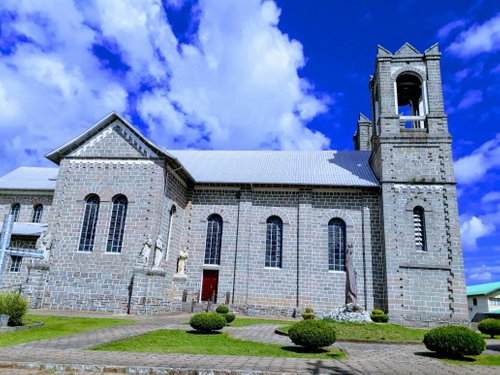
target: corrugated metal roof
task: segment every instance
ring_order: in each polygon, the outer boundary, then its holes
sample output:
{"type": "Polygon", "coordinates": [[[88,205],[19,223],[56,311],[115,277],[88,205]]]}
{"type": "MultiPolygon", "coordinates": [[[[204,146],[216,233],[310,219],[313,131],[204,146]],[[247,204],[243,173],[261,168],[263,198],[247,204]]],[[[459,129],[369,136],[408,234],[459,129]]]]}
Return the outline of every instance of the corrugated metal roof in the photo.
{"type": "Polygon", "coordinates": [[[341,186],[362,186],[367,187],[378,186],[378,182],[369,164],[370,151],[232,151],[170,150],[169,153],[178,159],[191,174],[197,183],[236,183],[312,185],[341,186]]]}
{"type": "Polygon", "coordinates": [[[0,178],[0,189],[10,189],[33,190],[53,190],[55,189],[58,172],[58,168],[34,167],[20,167],[0,178]]]}
{"type": "Polygon", "coordinates": [[[500,289],[500,281],[496,282],[481,284],[466,287],[467,292],[467,296],[482,295],[486,295],[491,293],[499,289],[500,289]]]}

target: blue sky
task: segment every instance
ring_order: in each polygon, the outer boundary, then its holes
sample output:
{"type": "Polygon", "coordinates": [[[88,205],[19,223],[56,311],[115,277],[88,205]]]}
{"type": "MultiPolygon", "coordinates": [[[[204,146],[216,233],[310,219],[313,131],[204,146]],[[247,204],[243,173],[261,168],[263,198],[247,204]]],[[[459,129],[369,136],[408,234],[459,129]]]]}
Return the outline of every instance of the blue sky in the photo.
{"type": "Polygon", "coordinates": [[[500,280],[500,128],[499,124],[500,14],[497,1],[319,1],[262,1],[257,0],[185,1],[63,1],[6,1],[0,5],[0,175],[22,165],[51,165],[42,156],[81,132],[113,110],[122,114],[154,141],[165,148],[240,149],[352,149],[352,137],[359,112],[370,115],[368,77],[373,71],[377,43],[394,52],[407,41],[421,51],[439,41],[442,53],[442,71],[445,102],[453,144],[467,281],[471,284],[500,280]]]}

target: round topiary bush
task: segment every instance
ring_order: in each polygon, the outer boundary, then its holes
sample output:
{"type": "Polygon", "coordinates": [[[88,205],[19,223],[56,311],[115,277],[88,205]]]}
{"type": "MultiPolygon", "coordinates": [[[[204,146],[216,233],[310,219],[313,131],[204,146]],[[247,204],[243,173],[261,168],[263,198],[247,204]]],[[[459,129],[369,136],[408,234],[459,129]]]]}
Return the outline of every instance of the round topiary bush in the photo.
{"type": "Polygon", "coordinates": [[[462,326],[441,326],[431,330],[425,334],[423,342],[428,349],[437,353],[445,357],[453,358],[462,357],[465,355],[479,355],[485,348],[486,343],[482,337],[469,328],[462,326]]]}
{"type": "Polygon", "coordinates": [[[370,317],[373,322],[387,323],[389,319],[389,315],[384,312],[384,311],[377,309],[376,309],[371,312],[370,317]]]}
{"type": "Polygon", "coordinates": [[[10,315],[9,316],[8,326],[18,326],[22,325],[22,320],[28,309],[29,304],[28,299],[24,297],[20,294],[15,292],[7,292],[3,293],[0,293],[0,314],[10,315]]]}
{"type": "Polygon", "coordinates": [[[490,335],[491,338],[494,338],[495,335],[500,335],[500,320],[492,318],[482,320],[477,327],[480,332],[486,334],[490,335]]]}
{"type": "Polygon", "coordinates": [[[234,321],[236,317],[235,314],[231,313],[226,313],[228,314],[222,314],[224,317],[227,323],[228,324],[229,324],[234,321]]]}
{"type": "Polygon", "coordinates": [[[229,309],[228,307],[224,305],[221,305],[216,308],[216,312],[220,314],[225,314],[229,313],[229,309]]]}
{"type": "Polygon", "coordinates": [[[288,331],[288,335],[294,344],[301,346],[309,350],[317,350],[320,348],[332,345],[336,340],[336,335],[335,330],[332,324],[324,321],[319,320],[307,319],[294,324],[288,331]]]}
{"type": "Polygon", "coordinates": [[[226,324],[226,320],[222,314],[215,313],[211,312],[205,313],[199,313],[192,316],[189,322],[190,326],[196,330],[206,333],[214,331],[221,330],[226,324]]]}

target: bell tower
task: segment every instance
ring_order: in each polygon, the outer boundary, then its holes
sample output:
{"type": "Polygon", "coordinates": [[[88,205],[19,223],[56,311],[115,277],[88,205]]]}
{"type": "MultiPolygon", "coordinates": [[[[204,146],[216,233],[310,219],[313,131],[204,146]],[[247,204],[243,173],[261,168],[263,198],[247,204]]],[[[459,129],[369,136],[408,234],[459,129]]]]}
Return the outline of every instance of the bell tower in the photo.
{"type": "Polygon", "coordinates": [[[383,255],[385,266],[386,288],[383,298],[385,306],[394,322],[416,325],[431,325],[467,320],[467,310],[463,263],[451,145],[452,140],[448,130],[447,117],[444,111],[440,67],[440,54],[437,43],[422,53],[406,42],[395,54],[378,45],[374,74],[370,81],[372,112],[371,147],[372,151],[370,163],[380,182],[381,190],[383,255]]]}

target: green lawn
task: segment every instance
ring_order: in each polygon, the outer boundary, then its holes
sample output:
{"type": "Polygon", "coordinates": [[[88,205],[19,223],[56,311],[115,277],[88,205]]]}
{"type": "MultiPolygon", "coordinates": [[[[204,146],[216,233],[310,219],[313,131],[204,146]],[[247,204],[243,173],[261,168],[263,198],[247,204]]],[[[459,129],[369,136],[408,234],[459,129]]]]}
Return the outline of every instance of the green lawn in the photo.
{"type": "MultiPolygon", "coordinates": [[[[266,324],[284,324],[293,323],[292,321],[284,320],[273,319],[251,318],[241,318],[237,316],[235,320],[229,325],[232,327],[240,327],[253,325],[266,324]]],[[[189,322],[185,322],[184,325],[189,325],[189,322]]]]}
{"type": "Polygon", "coordinates": [[[242,340],[229,337],[227,333],[201,334],[194,331],[172,330],[159,330],[154,332],[121,341],[114,342],[102,345],[92,348],[92,350],[101,350],[133,352],[175,353],[192,354],[250,356],[287,357],[334,359],[341,359],[345,358],[345,354],[338,349],[331,349],[322,351],[318,353],[306,353],[302,348],[289,346],[285,347],[275,344],[268,344],[242,340]]]}
{"type": "Polygon", "coordinates": [[[63,336],[98,329],[125,324],[133,322],[133,320],[102,318],[84,318],[47,316],[27,315],[24,319],[31,319],[44,322],[43,326],[36,328],[19,331],[5,332],[0,332],[0,347],[13,345],[45,339],[63,336]]]}
{"type": "Polygon", "coordinates": [[[441,359],[443,362],[452,364],[461,365],[475,365],[496,366],[500,366],[500,355],[494,355],[482,354],[484,355],[465,357],[459,360],[455,359],[441,359]]]}
{"type": "MultiPolygon", "coordinates": [[[[427,331],[428,330],[407,328],[402,326],[390,324],[364,323],[342,322],[332,322],[335,328],[337,335],[337,339],[377,340],[394,341],[415,341],[422,342],[424,336],[427,331]]],[[[291,325],[287,325],[279,328],[280,331],[287,333],[291,325]]]]}

